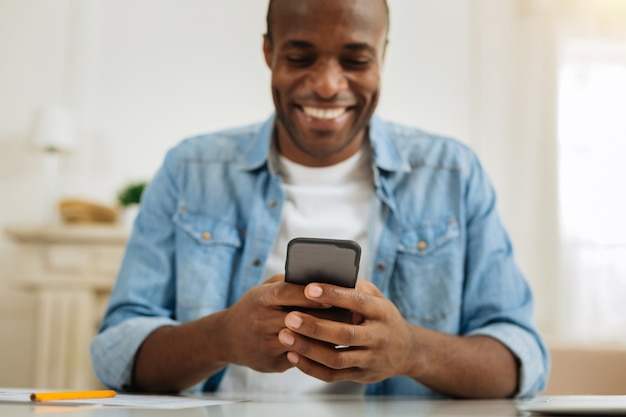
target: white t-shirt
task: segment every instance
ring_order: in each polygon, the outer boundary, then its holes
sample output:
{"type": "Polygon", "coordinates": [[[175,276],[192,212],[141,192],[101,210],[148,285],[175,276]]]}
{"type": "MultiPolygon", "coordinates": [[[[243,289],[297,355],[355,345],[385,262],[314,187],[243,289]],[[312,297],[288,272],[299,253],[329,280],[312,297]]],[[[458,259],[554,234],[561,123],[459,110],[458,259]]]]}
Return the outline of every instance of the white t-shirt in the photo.
{"type": "MultiPolygon", "coordinates": [[[[283,180],[283,187],[286,198],[282,213],[283,220],[274,246],[266,265],[264,279],[284,272],[287,244],[294,237],[307,237],[349,239],[357,241],[362,249],[359,279],[369,279],[369,271],[365,266],[370,264],[369,260],[368,229],[374,186],[371,162],[369,152],[362,150],[350,158],[333,166],[317,168],[300,165],[291,161],[280,155],[278,159],[278,170],[283,180]]],[[[261,373],[242,366],[229,365],[218,389],[221,393],[320,393],[355,394],[364,392],[364,385],[350,382],[328,383],[306,375],[296,368],[292,368],[283,373],[261,373]]]]}

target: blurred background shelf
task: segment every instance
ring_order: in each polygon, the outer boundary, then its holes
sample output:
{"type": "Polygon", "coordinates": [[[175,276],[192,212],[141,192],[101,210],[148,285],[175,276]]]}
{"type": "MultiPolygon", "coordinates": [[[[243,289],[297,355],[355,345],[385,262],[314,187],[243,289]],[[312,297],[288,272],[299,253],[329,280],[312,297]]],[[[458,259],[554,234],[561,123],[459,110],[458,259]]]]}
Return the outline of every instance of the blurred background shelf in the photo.
{"type": "MultiPolygon", "coordinates": [[[[22,373],[26,373],[24,384],[37,387],[71,389],[98,388],[99,384],[93,374],[89,357],[89,345],[96,332],[119,267],[128,235],[128,230],[112,226],[77,225],[73,226],[30,226],[5,228],[5,234],[17,245],[16,274],[11,283],[12,290],[2,296],[12,308],[0,309],[0,339],[12,355],[0,356],[0,369],[9,368],[12,363],[28,364],[31,369],[22,369],[22,373]],[[23,301],[18,304],[10,301],[18,295],[23,301]],[[32,340],[28,348],[24,349],[24,343],[32,340]],[[15,323],[21,323],[17,335],[15,323]]],[[[6,385],[16,386],[15,381],[1,381],[6,385]]]]}

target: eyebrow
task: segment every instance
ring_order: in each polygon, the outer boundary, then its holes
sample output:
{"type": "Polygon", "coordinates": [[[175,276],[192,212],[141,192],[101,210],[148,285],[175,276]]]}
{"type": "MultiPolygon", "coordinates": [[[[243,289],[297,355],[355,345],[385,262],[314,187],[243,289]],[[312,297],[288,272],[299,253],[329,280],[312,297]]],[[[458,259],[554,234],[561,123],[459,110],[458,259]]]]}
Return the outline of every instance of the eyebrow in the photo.
{"type": "Polygon", "coordinates": [[[284,45],[285,48],[306,49],[311,49],[315,46],[311,43],[306,41],[296,40],[291,40],[287,42],[284,45]]]}
{"type": "Polygon", "coordinates": [[[348,49],[352,51],[366,51],[375,54],[376,52],[375,48],[370,45],[366,43],[352,43],[344,46],[344,49],[348,49]]]}
{"type": "MultiPolygon", "coordinates": [[[[376,52],[375,48],[370,45],[366,43],[351,43],[343,46],[343,48],[352,51],[366,51],[375,54],[376,52]]],[[[315,46],[311,43],[306,41],[298,40],[290,40],[284,44],[284,48],[307,49],[313,49],[315,46]]]]}

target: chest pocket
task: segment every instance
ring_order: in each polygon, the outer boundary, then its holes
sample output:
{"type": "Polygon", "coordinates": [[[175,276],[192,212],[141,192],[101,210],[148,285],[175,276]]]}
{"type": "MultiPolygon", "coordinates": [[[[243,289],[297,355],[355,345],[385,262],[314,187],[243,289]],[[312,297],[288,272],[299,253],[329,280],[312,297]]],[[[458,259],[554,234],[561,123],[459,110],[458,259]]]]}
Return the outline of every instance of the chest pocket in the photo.
{"type": "Polygon", "coordinates": [[[459,235],[459,229],[456,220],[450,219],[451,220],[437,222],[430,224],[426,224],[410,230],[405,231],[401,234],[399,242],[399,252],[421,256],[428,256],[432,254],[436,254],[440,249],[445,247],[448,243],[459,235]]]}
{"type": "Polygon", "coordinates": [[[390,289],[392,298],[405,318],[416,324],[436,330],[454,332],[458,323],[462,294],[464,258],[459,226],[455,219],[449,218],[442,220],[423,223],[414,228],[404,230],[400,235],[396,263],[390,289]]]}
{"type": "Polygon", "coordinates": [[[202,214],[185,211],[179,211],[174,217],[174,221],[177,226],[176,251],[176,296],[180,307],[178,313],[183,320],[191,320],[216,311],[226,306],[230,284],[235,274],[241,254],[242,239],[239,230],[233,225],[202,214]]]}
{"type": "Polygon", "coordinates": [[[241,243],[240,235],[237,229],[233,225],[201,214],[184,211],[180,211],[174,216],[174,220],[177,225],[195,239],[198,244],[211,246],[216,245],[223,245],[235,247],[239,247],[241,243]]]}

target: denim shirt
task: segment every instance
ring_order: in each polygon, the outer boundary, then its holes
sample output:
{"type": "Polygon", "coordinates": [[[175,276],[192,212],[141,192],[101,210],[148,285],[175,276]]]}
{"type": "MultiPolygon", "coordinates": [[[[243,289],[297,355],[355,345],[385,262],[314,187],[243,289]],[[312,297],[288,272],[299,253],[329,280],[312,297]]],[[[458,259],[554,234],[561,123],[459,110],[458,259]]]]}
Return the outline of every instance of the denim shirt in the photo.
{"type": "MultiPolygon", "coordinates": [[[[372,149],[377,215],[371,226],[371,281],[392,301],[407,321],[436,331],[456,335],[487,335],[500,341],[518,358],[520,369],[517,396],[532,396],[545,387],[549,365],[547,350],[535,326],[533,316],[533,297],[526,281],[514,260],[510,241],[497,213],[495,193],[475,154],[459,142],[372,117],[369,127],[369,144],[372,149]]],[[[135,353],[145,338],[158,327],[191,321],[227,308],[240,299],[245,292],[262,281],[265,263],[278,233],[284,196],[271,153],[274,115],[265,123],[189,138],[168,152],[164,163],[147,187],[101,327],[90,348],[95,373],[106,386],[119,389],[129,388],[135,353]]],[[[440,395],[409,377],[395,377],[367,386],[367,394],[434,396],[440,395]]],[[[219,382],[219,374],[190,390],[214,390],[219,382]]]]}

